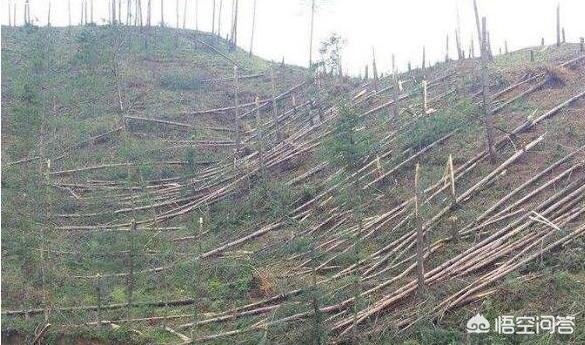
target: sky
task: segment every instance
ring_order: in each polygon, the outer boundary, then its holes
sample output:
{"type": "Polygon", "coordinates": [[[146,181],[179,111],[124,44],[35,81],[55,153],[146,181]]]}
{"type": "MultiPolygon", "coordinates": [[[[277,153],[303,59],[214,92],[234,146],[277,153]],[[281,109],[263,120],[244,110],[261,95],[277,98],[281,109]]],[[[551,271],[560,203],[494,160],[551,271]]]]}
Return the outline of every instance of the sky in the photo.
{"type": "MultiPolygon", "coordinates": [[[[404,71],[410,60],[413,67],[421,65],[423,45],[429,61],[436,62],[445,59],[445,37],[449,34],[451,58],[456,56],[454,36],[458,12],[460,17],[463,46],[467,51],[472,39],[476,40],[477,34],[472,0],[315,0],[317,5],[313,44],[314,60],[318,58],[318,44],[333,33],[339,33],[346,41],[343,52],[343,66],[347,73],[357,75],[362,72],[366,64],[371,64],[374,50],[379,71],[390,71],[392,53],[396,56],[397,68],[404,71]]],[[[568,42],[576,42],[585,35],[585,0],[477,0],[481,16],[486,16],[493,50],[496,54],[506,41],[510,50],[539,45],[542,37],[548,45],[556,41],[556,5],[561,4],[561,24],[565,29],[568,42]]],[[[256,1],[256,28],[253,47],[255,55],[279,62],[283,57],[287,63],[305,66],[309,63],[309,29],[311,9],[311,0],[239,0],[238,43],[244,50],[250,47],[254,1],[256,1]]],[[[185,14],[187,27],[211,31],[213,0],[164,0],[165,23],[169,26],[176,26],[176,5],[180,10],[180,25],[185,14]],[[187,12],[184,11],[184,1],[187,1],[187,12]]],[[[46,25],[49,3],[51,3],[51,25],[64,27],[68,22],[68,0],[31,0],[31,14],[37,25],[46,25]]],[[[2,25],[8,25],[8,4],[17,9],[17,25],[23,23],[24,0],[2,0],[2,25]]],[[[230,30],[232,0],[215,0],[217,11],[222,1],[222,37],[230,30]]],[[[95,21],[99,24],[108,18],[107,6],[108,0],[93,0],[95,21]]],[[[73,24],[79,23],[82,0],[71,0],[73,24]]],[[[160,23],[161,0],[153,0],[153,23],[160,23]]],[[[127,0],[123,0],[122,14],[125,19],[127,0]]],[[[142,0],[144,17],[148,0],[142,0]]]]}

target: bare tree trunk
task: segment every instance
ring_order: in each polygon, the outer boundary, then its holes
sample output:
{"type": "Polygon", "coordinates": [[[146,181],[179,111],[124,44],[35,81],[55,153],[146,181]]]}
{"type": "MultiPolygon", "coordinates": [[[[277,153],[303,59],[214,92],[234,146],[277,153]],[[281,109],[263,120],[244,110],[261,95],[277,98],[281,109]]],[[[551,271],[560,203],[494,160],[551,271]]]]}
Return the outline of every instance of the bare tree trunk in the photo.
{"type": "Polygon", "coordinates": [[[470,56],[471,58],[475,58],[475,52],[474,41],[472,37],[470,44],[470,56]]]}
{"type": "Polygon", "coordinates": [[[486,18],[483,16],[482,21],[483,41],[482,45],[483,49],[481,50],[482,78],[483,98],[484,116],[486,128],[486,138],[491,165],[496,163],[496,157],[493,145],[492,122],[489,86],[489,82],[487,66],[487,29],[486,18]]]}
{"type": "Polygon", "coordinates": [[[138,26],[143,27],[143,23],[142,4],[142,0],[136,0],[136,17],[137,21],[136,22],[136,26],[138,26]]]}
{"type": "Polygon", "coordinates": [[[561,33],[560,14],[560,4],[557,5],[556,14],[556,22],[557,40],[557,47],[560,47],[561,43],[561,33]]]}
{"type": "Polygon", "coordinates": [[[130,26],[131,22],[131,15],[132,17],[131,8],[131,0],[127,0],[126,17],[126,25],[129,26],[130,26]]]}
{"type": "Polygon", "coordinates": [[[82,0],[81,5],[80,23],[80,26],[83,26],[84,24],[84,14],[85,0],[82,0]]]}
{"type": "Polygon", "coordinates": [[[581,37],[580,40],[580,52],[585,52],[585,38],[583,37],[581,37]]]}
{"type": "Polygon", "coordinates": [[[160,0],[161,6],[161,26],[165,26],[164,17],[164,0],[160,0]]]}
{"type": "Polygon", "coordinates": [[[234,114],[235,119],[234,128],[236,135],[235,142],[236,140],[236,150],[234,160],[235,161],[237,156],[241,149],[240,125],[239,110],[239,90],[238,71],[238,67],[234,65],[234,88],[235,110],[235,116],[234,114]]]}
{"type": "Polygon", "coordinates": [[[47,26],[50,27],[51,25],[51,2],[49,1],[48,5],[48,9],[47,26]]]}
{"type": "Polygon", "coordinates": [[[148,0],[147,5],[147,26],[150,27],[151,25],[152,6],[152,0],[148,0]]]}
{"type": "Polygon", "coordinates": [[[427,47],[423,46],[422,59],[422,63],[421,67],[423,74],[423,79],[427,78],[426,77],[426,48],[427,47]]]}
{"type": "Polygon", "coordinates": [[[456,30],[455,32],[455,37],[457,53],[458,60],[461,60],[465,57],[461,55],[463,52],[461,46],[461,41],[459,33],[456,30]]]}
{"type": "Polygon", "coordinates": [[[111,11],[112,23],[113,25],[117,24],[116,13],[116,0],[112,0],[111,5],[111,11]]]}
{"type": "Polygon", "coordinates": [[[199,27],[198,24],[198,8],[199,0],[195,0],[195,28],[197,32],[199,27]]]}
{"type": "Polygon", "coordinates": [[[478,41],[480,46],[479,48],[480,52],[480,56],[482,55],[483,47],[483,36],[481,30],[481,26],[479,13],[477,5],[477,0],[473,0],[474,11],[477,29],[478,37],[478,41]]]}
{"type": "Polygon", "coordinates": [[[278,118],[277,92],[276,87],[276,78],[273,65],[272,67],[271,65],[271,76],[272,92],[273,120],[275,127],[276,137],[278,143],[282,140],[282,135],[280,125],[278,118]]]}
{"type": "Polygon", "coordinates": [[[258,143],[258,148],[260,164],[262,178],[265,178],[265,168],[263,150],[264,141],[263,134],[263,127],[261,118],[260,103],[260,99],[257,95],[255,100],[256,106],[256,135],[258,143]]]}
{"type": "Polygon", "coordinates": [[[97,311],[96,315],[97,321],[97,327],[100,328],[102,327],[102,297],[101,299],[102,293],[102,279],[100,274],[98,273],[96,276],[95,289],[96,287],[96,301],[97,311]]]}
{"type": "Polygon", "coordinates": [[[137,228],[135,219],[134,221],[133,219],[130,231],[131,236],[130,237],[130,249],[128,252],[128,265],[127,288],[127,301],[128,309],[127,311],[129,319],[131,316],[131,308],[133,301],[134,279],[134,260],[135,252],[134,254],[135,246],[134,240],[136,240],[135,235],[137,228]]]}
{"type": "Polygon", "coordinates": [[[31,1],[27,0],[25,2],[25,25],[29,25],[31,24],[30,17],[30,2],[31,1]]]}
{"type": "Polygon", "coordinates": [[[257,2],[258,1],[254,0],[253,7],[252,27],[251,34],[251,38],[249,55],[251,56],[253,53],[254,34],[255,28],[256,10],[256,6],[257,2]]]}
{"type": "Polygon", "coordinates": [[[236,4],[234,18],[234,50],[238,45],[238,10],[240,7],[240,1],[238,0],[236,0],[236,4]]]}
{"type": "Polygon", "coordinates": [[[563,44],[566,43],[566,39],[565,28],[562,28],[562,42],[563,44]]]}
{"type": "Polygon", "coordinates": [[[315,10],[315,0],[312,0],[311,11],[310,29],[309,46],[309,68],[313,67],[312,66],[313,45],[314,24],[315,10]]]}
{"type": "Polygon", "coordinates": [[[372,59],[373,57],[372,64],[372,68],[374,83],[374,88],[377,93],[379,86],[379,81],[377,67],[376,62],[375,49],[376,48],[372,47],[372,59]]]}
{"type": "Polygon", "coordinates": [[[186,28],[187,9],[187,0],[184,0],[184,4],[183,19],[183,30],[187,29],[186,28]]]}
{"type": "Polygon", "coordinates": [[[429,112],[428,109],[428,93],[427,89],[428,85],[426,80],[423,79],[422,84],[422,111],[423,115],[427,114],[429,112]]]}
{"type": "Polygon", "coordinates": [[[215,18],[216,6],[216,2],[217,1],[213,0],[212,13],[212,26],[211,33],[214,34],[215,34],[215,18]]]}
{"type": "Polygon", "coordinates": [[[393,77],[394,92],[394,96],[393,109],[394,116],[397,120],[400,113],[400,108],[399,99],[400,91],[400,87],[396,71],[393,67],[392,77],[393,77]]]}
{"type": "Polygon", "coordinates": [[[122,23],[122,0],[118,0],[118,19],[120,26],[122,23]]]}
{"type": "Polygon", "coordinates": [[[179,6],[179,0],[176,0],[176,27],[177,29],[180,28],[180,23],[179,6]]]}
{"type": "Polygon", "coordinates": [[[421,164],[417,163],[415,173],[415,216],[417,240],[416,248],[417,264],[417,271],[418,289],[421,294],[425,292],[424,267],[424,259],[423,255],[424,245],[423,226],[423,222],[421,218],[420,209],[422,202],[422,193],[420,185],[420,165],[421,164]]]}
{"type": "Polygon", "coordinates": [[[219,4],[218,19],[217,31],[218,37],[221,37],[221,24],[222,16],[223,0],[220,0],[219,4]]]}
{"type": "MultiPolygon", "coordinates": [[[[452,209],[457,209],[457,198],[455,186],[455,173],[452,154],[450,154],[448,161],[448,170],[449,178],[451,189],[451,197],[452,209]]],[[[455,216],[451,220],[452,239],[456,244],[459,240],[459,230],[457,226],[457,220],[455,216]]]]}
{"type": "Polygon", "coordinates": [[[445,62],[449,62],[449,35],[446,35],[446,49],[445,62]]]}
{"type": "Polygon", "coordinates": [[[11,2],[9,2],[8,5],[8,15],[9,23],[9,27],[12,27],[13,26],[12,21],[12,15],[11,2]]]}
{"type": "Polygon", "coordinates": [[[457,52],[458,59],[461,60],[465,58],[462,46],[461,27],[460,15],[458,7],[456,9],[456,18],[457,26],[455,31],[455,35],[457,52]]]}

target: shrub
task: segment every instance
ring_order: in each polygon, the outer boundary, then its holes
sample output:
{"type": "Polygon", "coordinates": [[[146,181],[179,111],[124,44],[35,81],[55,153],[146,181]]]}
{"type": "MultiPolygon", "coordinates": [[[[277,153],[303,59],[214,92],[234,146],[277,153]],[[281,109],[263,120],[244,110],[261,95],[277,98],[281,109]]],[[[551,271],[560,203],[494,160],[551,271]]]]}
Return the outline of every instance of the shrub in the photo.
{"type": "Polygon", "coordinates": [[[425,115],[414,124],[411,128],[404,133],[403,140],[406,148],[421,148],[430,144],[458,128],[462,128],[469,127],[475,115],[479,115],[479,108],[469,100],[464,100],[457,103],[454,107],[450,107],[445,109],[439,110],[431,115],[425,115]]]}

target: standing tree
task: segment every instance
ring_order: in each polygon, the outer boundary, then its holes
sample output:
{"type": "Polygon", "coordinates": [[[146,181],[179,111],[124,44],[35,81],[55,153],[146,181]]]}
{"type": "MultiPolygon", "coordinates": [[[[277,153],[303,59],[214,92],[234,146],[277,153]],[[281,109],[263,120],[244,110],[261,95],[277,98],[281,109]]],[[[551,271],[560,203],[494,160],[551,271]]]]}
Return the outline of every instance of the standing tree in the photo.
{"type": "Polygon", "coordinates": [[[251,56],[253,53],[254,34],[255,29],[256,13],[256,0],[254,0],[253,5],[253,12],[252,23],[251,38],[249,55],[251,56]]]}
{"type": "Polygon", "coordinates": [[[187,7],[187,0],[184,0],[183,18],[183,20],[182,27],[184,31],[186,29],[187,7]]]}
{"type": "Polygon", "coordinates": [[[314,27],[315,7],[315,0],[312,0],[311,11],[310,29],[309,48],[309,68],[313,67],[312,66],[312,62],[313,42],[314,27]]]}
{"type": "Polygon", "coordinates": [[[151,25],[152,6],[152,0],[148,0],[147,5],[147,26],[150,27],[151,25]]]}
{"type": "Polygon", "coordinates": [[[162,0],[160,1],[161,7],[160,5],[161,9],[161,20],[160,25],[164,27],[165,26],[164,15],[164,0],[162,0]]]}

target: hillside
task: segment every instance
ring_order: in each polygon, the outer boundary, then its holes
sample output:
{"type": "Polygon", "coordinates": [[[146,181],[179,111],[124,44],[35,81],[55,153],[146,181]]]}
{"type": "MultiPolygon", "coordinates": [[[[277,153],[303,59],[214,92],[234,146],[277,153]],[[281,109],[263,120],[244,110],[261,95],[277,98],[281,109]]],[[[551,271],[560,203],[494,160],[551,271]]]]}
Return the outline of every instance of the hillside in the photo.
{"type": "Polygon", "coordinates": [[[371,80],[334,76],[284,64],[265,61],[238,48],[232,50],[223,39],[199,32],[161,28],[90,26],[64,28],[2,27],[2,341],[29,344],[38,334],[49,343],[240,343],[287,344],[361,341],[374,344],[584,344],[585,280],[585,82],[585,57],[578,44],[538,47],[496,56],[489,66],[495,158],[491,163],[486,147],[479,60],[451,61],[398,74],[399,88],[389,76],[371,80]],[[575,315],[577,327],[572,335],[544,334],[538,336],[466,335],[465,322],[479,312],[491,320],[500,315],[575,315]],[[425,289],[417,287],[417,228],[423,235],[425,289]],[[428,100],[423,101],[422,80],[428,81],[428,100]],[[415,187],[416,164],[420,183],[415,187]]]}

